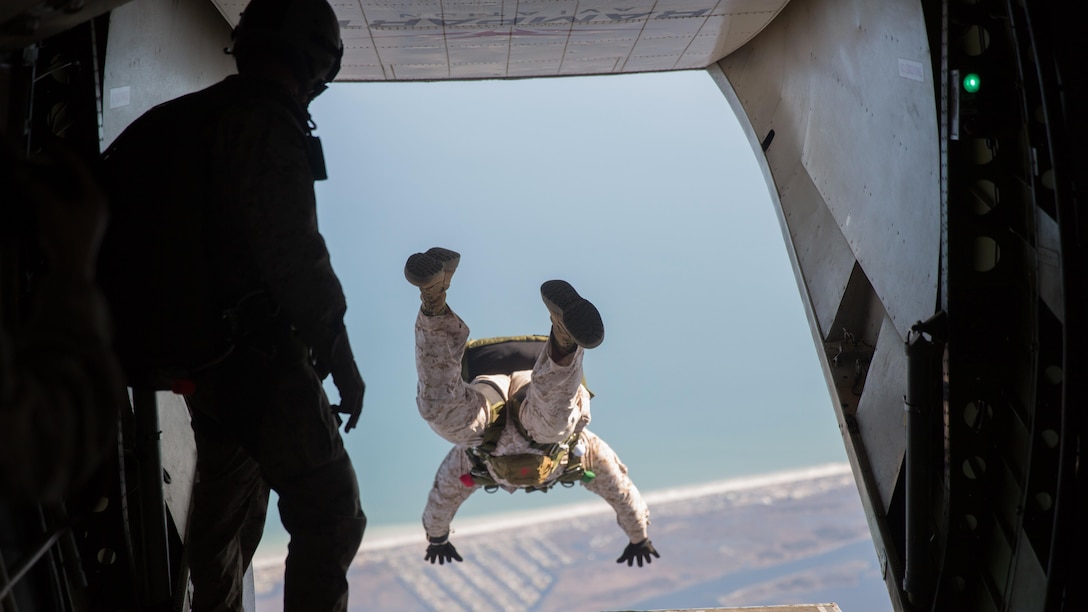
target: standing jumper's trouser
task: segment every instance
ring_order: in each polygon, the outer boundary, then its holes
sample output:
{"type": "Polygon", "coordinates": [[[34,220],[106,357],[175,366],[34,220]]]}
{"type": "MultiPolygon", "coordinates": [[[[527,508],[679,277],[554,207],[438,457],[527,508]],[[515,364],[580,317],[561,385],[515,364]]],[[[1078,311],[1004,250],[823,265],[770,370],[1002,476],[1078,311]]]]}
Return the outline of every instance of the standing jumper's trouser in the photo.
{"type": "Polygon", "coordinates": [[[262,535],[270,487],[278,492],[281,519],[290,536],[284,587],[284,611],[346,611],[348,599],[347,571],[361,543],[367,519],[360,507],[358,481],[339,434],[338,425],[318,377],[309,362],[307,349],[288,331],[266,344],[240,345],[226,363],[198,380],[196,393],[189,398],[197,444],[198,470],[190,527],[191,552],[190,568],[194,589],[193,611],[242,610],[242,579],[262,535]]]}
{"type": "MultiPolygon", "coordinates": [[[[467,446],[479,445],[490,418],[488,395],[490,385],[466,383],[462,377],[461,362],[469,332],[467,325],[451,309],[448,314],[435,316],[418,315],[415,326],[416,360],[418,377],[417,406],[421,415],[436,433],[452,443],[467,446]]],[[[540,353],[531,373],[517,372],[509,376],[482,376],[477,379],[491,379],[503,393],[501,400],[507,400],[531,380],[526,397],[521,406],[519,419],[533,441],[544,444],[563,442],[578,428],[590,422],[590,395],[582,384],[583,349],[579,346],[568,365],[559,365],[551,359],[546,348],[540,353]]]]}

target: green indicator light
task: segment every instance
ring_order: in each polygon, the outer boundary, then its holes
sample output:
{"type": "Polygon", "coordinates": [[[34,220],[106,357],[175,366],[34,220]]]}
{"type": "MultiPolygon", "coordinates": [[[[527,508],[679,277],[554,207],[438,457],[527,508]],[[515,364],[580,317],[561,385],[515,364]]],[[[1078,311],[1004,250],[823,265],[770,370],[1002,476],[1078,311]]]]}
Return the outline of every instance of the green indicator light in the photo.
{"type": "Polygon", "coordinates": [[[963,78],[963,86],[965,91],[969,93],[975,93],[979,91],[980,87],[980,78],[978,74],[970,73],[963,78]]]}

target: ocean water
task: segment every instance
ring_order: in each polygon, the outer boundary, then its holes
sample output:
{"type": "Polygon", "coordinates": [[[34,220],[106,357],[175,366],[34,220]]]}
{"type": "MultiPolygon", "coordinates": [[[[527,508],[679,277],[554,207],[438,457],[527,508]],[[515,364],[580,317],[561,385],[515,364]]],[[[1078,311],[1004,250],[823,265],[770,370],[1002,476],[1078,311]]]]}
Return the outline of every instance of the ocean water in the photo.
{"type": "MultiPolygon", "coordinates": [[[[346,324],[360,371],[367,382],[366,403],[359,429],[343,436],[357,473],[370,536],[390,530],[417,529],[434,472],[450,448],[420,419],[415,404],[414,321],[419,309],[419,292],[405,281],[402,268],[408,255],[437,245],[457,250],[462,256],[447,301],[470,327],[472,338],[548,333],[550,323],[538,291],[543,280],[565,278],[600,310],[606,329],[605,342],[585,356],[585,376],[593,397],[591,429],[617,452],[638,488],[647,492],[847,460],[818,353],[823,345],[810,326],[770,192],[752,144],[711,78],[700,71],[611,77],[438,84],[335,84],[310,107],[321,133],[330,179],[316,184],[321,230],[347,298],[346,324]],[[490,138],[487,126],[507,126],[516,137],[490,138]]],[[[595,496],[577,487],[546,493],[476,494],[463,505],[453,526],[466,519],[592,501],[595,496]]],[[[259,554],[278,554],[287,540],[273,511],[259,554]]]]}

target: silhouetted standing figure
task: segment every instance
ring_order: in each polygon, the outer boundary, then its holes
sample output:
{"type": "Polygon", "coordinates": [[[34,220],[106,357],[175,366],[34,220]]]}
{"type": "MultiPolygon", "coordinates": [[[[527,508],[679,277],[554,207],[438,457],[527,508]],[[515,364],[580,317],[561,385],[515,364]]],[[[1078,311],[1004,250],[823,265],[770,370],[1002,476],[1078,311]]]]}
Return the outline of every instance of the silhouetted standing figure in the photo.
{"type": "MultiPolygon", "coordinates": [[[[194,588],[193,610],[241,610],[243,577],[263,533],[270,487],[278,492],[280,515],[290,538],[283,600],[286,610],[346,610],[348,598],[346,572],[357,551],[367,522],[360,506],[357,477],[338,433],[339,419],[324,392],[321,380],[331,373],[341,398],[339,412],[349,415],[345,433],[359,422],[365,387],[354,360],[343,320],[347,303],[317,225],[314,179],[324,179],[319,141],[310,134],[309,102],[324,89],[339,69],[342,45],[336,16],[324,0],[252,0],[234,32],[233,52],[239,72],[204,90],[165,103],[147,112],[124,132],[104,155],[117,191],[127,195],[118,231],[132,255],[126,263],[163,283],[136,296],[128,309],[120,299],[122,354],[155,354],[155,366],[129,359],[129,370],[159,388],[179,387],[186,392],[197,442],[198,480],[190,520],[190,569],[194,588]],[[152,232],[125,227],[126,219],[151,218],[152,232]],[[139,307],[138,297],[158,306],[148,315],[139,307]],[[155,303],[165,293],[175,297],[155,303]]],[[[124,295],[133,283],[118,283],[114,292],[124,295]]]]}

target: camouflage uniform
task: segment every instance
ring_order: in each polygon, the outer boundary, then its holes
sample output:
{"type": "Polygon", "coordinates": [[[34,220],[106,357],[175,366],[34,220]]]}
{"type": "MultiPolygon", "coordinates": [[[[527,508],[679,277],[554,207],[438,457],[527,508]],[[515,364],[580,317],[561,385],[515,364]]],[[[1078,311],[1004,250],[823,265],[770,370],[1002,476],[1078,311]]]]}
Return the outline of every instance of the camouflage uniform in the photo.
{"type": "Polygon", "coordinates": [[[110,328],[105,303],[98,289],[86,281],[52,274],[43,279],[31,317],[13,345],[0,329],[0,496],[26,500],[58,500],[84,481],[110,450],[115,450],[118,411],[128,404],[124,379],[109,342],[110,328]]]}
{"type": "MultiPolygon", "coordinates": [[[[559,366],[543,350],[531,372],[516,372],[509,376],[497,375],[480,376],[468,385],[462,380],[461,359],[469,333],[467,325],[451,310],[446,315],[434,316],[418,315],[415,328],[418,381],[417,403],[420,413],[436,433],[455,445],[439,468],[423,516],[424,529],[429,537],[439,537],[449,533],[451,522],[460,505],[481,486],[466,487],[459,479],[472,468],[466,449],[480,444],[490,419],[489,404],[507,400],[528,384],[526,397],[520,408],[520,420],[530,437],[539,444],[565,441],[576,429],[581,429],[581,438],[586,447],[582,464],[597,476],[583,486],[607,501],[615,511],[618,523],[632,543],[648,539],[649,511],[638,490],[628,476],[626,467],[606,443],[584,427],[590,420],[590,394],[581,382],[584,348],[578,347],[569,365],[559,366]]],[[[539,453],[511,422],[507,422],[495,450],[494,455],[539,453]]],[[[490,472],[501,487],[511,492],[519,488],[498,478],[490,472]]]]}
{"type": "Polygon", "coordinates": [[[360,545],[366,520],[360,506],[357,478],[338,431],[338,417],[333,413],[310,355],[326,355],[344,330],[345,299],[317,225],[315,195],[306,139],[308,115],[299,103],[271,84],[236,74],[211,87],[152,109],[126,130],[114,147],[125,150],[125,140],[190,152],[173,158],[170,183],[177,186],[160,197],[189,198],[190,206],[201,205],[203,242],[208,255],[209,293],[220,309],[242,302],[258,304],[258,308],[244,309],[233,330],[236,346],[225,361],[195,376],[196,392],[189,399],[198,450],[198,476],[191,519],[191,569],[194,588],[194,610],[241,610],[242,578],[262,534],[270,487],[278,492],[281,518],[291,538],[286,570],[284,603],[286,610],[345,610],[349,591],[345,574],[360,545]]]}

